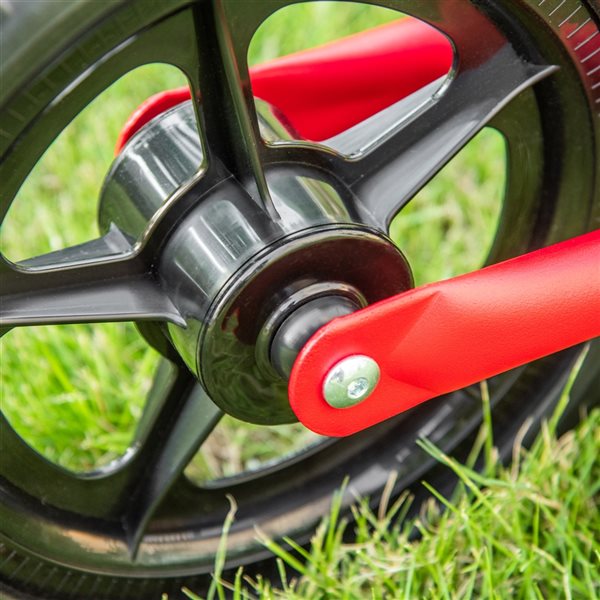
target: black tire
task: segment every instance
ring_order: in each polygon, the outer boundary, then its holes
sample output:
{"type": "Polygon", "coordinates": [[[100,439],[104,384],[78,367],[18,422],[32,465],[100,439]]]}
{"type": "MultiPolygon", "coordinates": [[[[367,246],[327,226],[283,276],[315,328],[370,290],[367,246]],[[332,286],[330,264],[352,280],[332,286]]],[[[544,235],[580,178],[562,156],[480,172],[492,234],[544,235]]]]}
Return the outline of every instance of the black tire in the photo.
{"type": "MultiPolygon", "coordinates": [[[[560,74],[528,91],[519,102],[535,109],[544,150],[541,180],[534,185],[535,197],[527,199],[529,227],[515,226],[516,215],[505,209],[491,261],[600,227],[600,106],[575,52],[547,7],[534,0],[479,2],[507,30],[513,31],[522,52],[560,64],[560,74]]],[[[453,487],[453,478],[414,444],[424,430],[433,442],[459,458],[466,455],[481,421],[480,401],[468,389],[434,400],[396,419],[329,446],[291,467],[283,480],[266,477],[255,483],[245,512],[244,493],[235,494],[240,506],[238,529],[241,539],[252,539],[255,521],[263,525],[284,516],[287,524],[283,531],[304,544],[327,509],[330,496],[347,474],[356,492],[370,496],[375,504],[391,470],[399,472],[395,494],[425,478],[443,493],[453,487]]],[[[57,2],[0,0],[0,42],[2,46],[0,72],[0,164],[9,165],[22,140],[31,134],[50,100],[105,51],[188,2],[151,0],[57,2]]],[[[175,599],[182,584],[200,592],[206,588],[212,563],[209,555],[193,567],[180,568],[167,562],[155,567],[137,564],[112,566],[109,560],[94,567],[88,559],[77,562],[77,544],[67,553],[57,546],[50,550],[44,538],[51,528],[89,527],[90,535],[99,530],[109,531],[111,526],[61,511],[43,501],[43,482],[38,497],[24,493],[10,456],[2,451],[0,494],[0,592],[7,598],[126,600],[158,598],[163,591],[175,599]],[[16,540],[16,530],[24,533],[16,540]]],[[[525,420],[533,420],[525,442],[530,441],[557,403],[573,365],[583,350],[587,352],[561,425],[572,426],[582,407],[600,404],[600,340],[583,347],[576,347],[490,381],[496,442],[502,458],[508,460],[516,434],[525,420]]],[[[272,556],[256,544],[231,557],[228,567],[246,564],[251,569],[267,572],[275,566],[272,556]]],[[[3,203],[17,190],[17,180],[27,173],[12,174],[2,181],[3,203]]],[[[579,12],[598,26],[600,6],[584,2],[579,12]]],[[[55,135],[49,132],[30,146],[39,156],[55,135]]],[[[513,114],[504,122],[498,117],[498,127],[520,127],[513,114]]],[[[174,545],[185,545],[186,531],[178,530],[174,545]]],[[[343,502],[346,511],[351,501],[350,494],[343,502]]],[[[91,98],[102,90],[91,90],[91,98]]]]}

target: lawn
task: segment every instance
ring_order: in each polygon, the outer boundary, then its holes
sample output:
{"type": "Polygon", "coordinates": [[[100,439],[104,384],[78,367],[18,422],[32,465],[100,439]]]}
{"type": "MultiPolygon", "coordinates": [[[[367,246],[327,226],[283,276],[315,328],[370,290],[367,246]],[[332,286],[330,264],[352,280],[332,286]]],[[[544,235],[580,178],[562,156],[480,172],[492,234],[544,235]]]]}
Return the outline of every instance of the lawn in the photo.
{"type": "MultiPolygon", "coordinates": [[[[368,588],[374,598],[458,597],[589,598],[597,597],[600,519],[593,495],[599,493],[600,471],[596,457],[600,445],[600,412],[589,414],[578,429],[557,440],[552,422],[544,431],[530,453],[515,449],[516,464],[506,470],[493,459],[491,423],[484,427],[480,441],[488,450],[487,470],[482,476],[422,443],[462,481],[446,512],[438,509],[448,501],[426,504],[416,522],[398,519],[408,508],[407,496],[373,514],[360,501],[356,507],[357,533],[353,545],[341,541],[345,524],[336,519],[335,500],[331,516],[319,529],[308,554],[301,548],[291,553],[266,540],[283,563],[302,573],[302,578],[287,581],[278,593],[267,581],[238,578],[236,595],[295,598],[364,598],[368,588]],[[409,535],[416,527],[422,535],[417,542],[409,535]]],[[[1,340],[0,398],[3,410],[16,430],[47,459],[78,472],[94,469],[124,454],[133,436],[160,356],[143,342],[132,323],[30,328],[12,331],[1,340]]],[[[132,110],[152,93],[185,84],[181,72],[162,64],[139,68],[113,85],[65,130],[35,168],[10,211],[0,236],[1,251],[14,261],[95,238],[98,193],[113,158],[118,132],[132,110]]],[[[410,203],[390,231],[410,260],[418,284],[441,279],[478,268],[486,259],[500,211],[505,174],[504,143],[499,133],[486,128],[410,203]]],[[[356,5],[345,11],[325,1],[276,15],[258,32],[248,55],[253,64],[398,18],[389,11],[356,5]]],[[[310,443],[315,437],[298,424],[269,428],[246,425],[226,416],[186,472],[197,482],[242,471],[310,443]]]]}
{"type": "MultiPolygon", "coordinates": [[[[341,492],[333,498],[330,516],[323,520],[307,550],[289,540],[285,547],[262,536],[263,542],[278,556],[280,577],[276,584],[260,577],[248,577],[241,568],[234,579],[220,578],[218,569],[208,598],[281,599],[291,600],[322,599],[456,599],[595,599],[600,597],[600,512],[597,501],[600,490],[600,466],[597,455],[600,442],[600,410],[596,409],[575,429],[557,438],[556,424],[569,398],[567,389],[556,411],[528,452],[516,443],[511,467],[502,467],[493,450],[493,428],[489,422],[483,425],[475,448],[489,447],[483,472],[473,471],[471,462],[463,466],[423,439],[421,446],[457,476],[458,484],[451,498],[444,497],[426,482],[422,483],[431,493],[431,500],[423,505],[416,518],[406,518],[412,499],[407,493],[391,504],[385,495],[375,512],[364,500],[356,502],[353,525],[338,516],[341,492]],[[352,528],[352,542],[345,541],[344,532],[352,528]]],[[[183,593],[192,600],[201,598],[186,588],[183,593]]]]}

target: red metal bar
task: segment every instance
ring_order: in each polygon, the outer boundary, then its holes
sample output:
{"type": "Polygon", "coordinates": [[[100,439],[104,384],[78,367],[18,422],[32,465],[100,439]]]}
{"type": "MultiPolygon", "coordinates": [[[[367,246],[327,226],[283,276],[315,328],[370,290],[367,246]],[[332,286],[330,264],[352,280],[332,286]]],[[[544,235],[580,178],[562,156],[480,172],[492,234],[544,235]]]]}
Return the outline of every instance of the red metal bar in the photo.
{"type": "Polygon", "coordinates": [[[591,233],[452,279],[420,287],[333,321],[319,330],[304,347],[294,364],[289,385],[290,403],[300,421],[317,433],[330,436],[346,436],[381,422],[433,397],[450,392],[600,335],[600,229],[591,233]],[[378,363],[381,371],[379,383],[372,394],[361,403],[348,408],[335,409],[325,401],[322,391],[323,381],[329,370],[342,359],[357,354],[370,356],[378,363]]]}
{"type": "Polygon", "coordinates": [[[286,56],[255,67],[251,70],[252,87],[254,95],[277,106],[303,138],[320,141],[337,134],[360,122],[449,72],[454,56],[451,44],[444,35],[432,27],[414,18],[405,18],[318,47],[286,56]]]}
{"type": "MultiPolygon", "coordinates": [[[[434,28],[414,18],[406,18],[314,48],[267,62],[250,69],[253,94],[277,107],[304,139],[320,141],[343,131],[446,74],[452,65],[453,51],[449,40],[434,28]]],[[[119,152],[126,142],[147,122],[162,112],[190,98],[189,88],[183,87],[157,94],[148,99],[130,116],[119,137],[115,151],[119,152]]]]}

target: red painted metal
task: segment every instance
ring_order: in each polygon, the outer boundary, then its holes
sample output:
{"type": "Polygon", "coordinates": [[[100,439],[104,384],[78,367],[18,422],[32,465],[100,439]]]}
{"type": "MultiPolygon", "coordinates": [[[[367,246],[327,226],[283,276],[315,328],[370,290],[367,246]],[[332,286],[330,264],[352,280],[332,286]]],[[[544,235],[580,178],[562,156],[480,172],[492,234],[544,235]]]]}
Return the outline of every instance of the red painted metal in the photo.
{"type": "Polygon", "coordinates": [[[139,106],[130,116],[123,127],[117,140],[115,148],[115,154],[116,156],[133,135],[153,118],[178,104],[190,99],[190,91],[187,86],[158,93],[150,97],[139,106]]]}
{"type": "MultiPolygon", "coordinates": [[[[345,130],[444,75],[450,70],[453,58],[452,46],[445,36],[430,26],[412,18],[405,18],[325,45],[296,53],[254,67],[250,71],[253,94],[277,107],[304,139],[321,141],[345,130]]],[[[116,153],[147,122],[162,112],[190,98],[189,88],[183,87],[154,95],[141,105],[128,119],[117,142],[116,153]]]]}
{"type": "Polygon", "coordinates": [[[416,19],[406,18],[315,48],[280,58],[254,68],[251,73],[253,93],[277,107],[304,139],[323,140],[343,131],[448,73],[453,62],[453,49],[448,39],[434,28],[416,19]]]}
{"type": "Polygon", "coordinates": [[[600,335],[600,230],[455,278],[417,288],[378,303],[348,316],[335,319],[321,329],[308,341],[295,362],[289,384],[290,403],[300,421],[314,432],[330,436],[345,436],[379,423],[431,398],[450,392],[600,335]],[[381,368],[380,380],[372,395],[359,404],[349,408],[335,409],[328,405],[322,394],[323,381],[329,370],[340,360],[354,354],[364,354],[376,360],[381,368]]]}

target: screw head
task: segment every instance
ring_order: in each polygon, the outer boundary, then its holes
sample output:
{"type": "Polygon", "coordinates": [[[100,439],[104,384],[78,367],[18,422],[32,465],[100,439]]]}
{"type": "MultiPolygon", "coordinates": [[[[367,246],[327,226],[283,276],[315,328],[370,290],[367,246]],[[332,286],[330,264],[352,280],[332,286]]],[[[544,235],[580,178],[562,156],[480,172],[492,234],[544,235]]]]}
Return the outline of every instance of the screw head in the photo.
{"type": "Polygon", "coordinates": [[[328,373],[323,384],[323,395],[328,404],[335,408],[348,408],[361,402],[371,395],[377,385],[380,375],[380,370],[376,360],[364,355],[353,355],[338,362],[328,373]]]}

